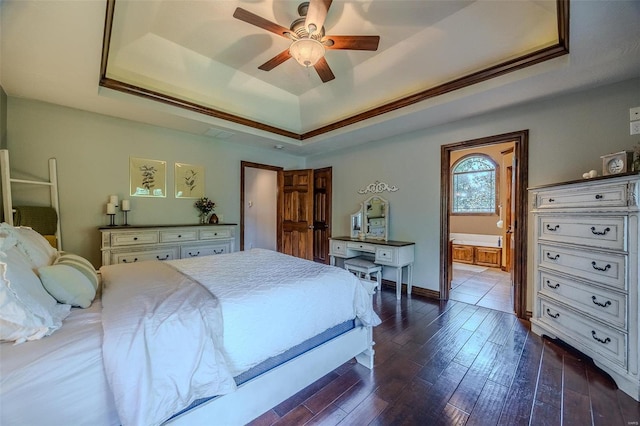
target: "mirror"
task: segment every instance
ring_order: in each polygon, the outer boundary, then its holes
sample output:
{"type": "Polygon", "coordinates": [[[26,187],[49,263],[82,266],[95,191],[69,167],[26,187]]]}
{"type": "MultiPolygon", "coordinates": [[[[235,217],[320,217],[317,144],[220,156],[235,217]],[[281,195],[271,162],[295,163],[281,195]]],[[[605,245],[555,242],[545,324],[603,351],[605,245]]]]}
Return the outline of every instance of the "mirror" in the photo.
{"type": "Polygon", "coordinates": [[[350,237],[354,239],[359,238],[363,235],[362,228],[362,209],[359,210],[351,215],[350,226],[351,228],[350,237]]]}
{"type": "Polygon", "coordinates": [[[363,203],[362,211],[364,218],[364,233],[366,238],[384,240],[388,240],[388,230],[389,204],[387,200],[378,196],[372,196],[363,203]]]}

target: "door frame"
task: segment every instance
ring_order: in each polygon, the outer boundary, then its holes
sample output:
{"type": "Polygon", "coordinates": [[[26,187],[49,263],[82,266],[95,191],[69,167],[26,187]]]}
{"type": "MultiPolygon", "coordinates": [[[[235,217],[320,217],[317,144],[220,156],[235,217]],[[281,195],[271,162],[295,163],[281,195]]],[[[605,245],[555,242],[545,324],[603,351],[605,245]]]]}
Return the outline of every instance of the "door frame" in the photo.
{"type": "Polygon", "coordinates": [[[451,191],[450,164],[452,151],[509,142],[514,142],[514,156],[516,163],[515,210],[514,224],[515,228],[514,235],[515,240],[513,265],[514,271],[514,312],[518,318],[527,318],[526,304],[528,291],[527,280],[527,240],[528,198],[527,194],[528,180],[528,129],[514,132],[449,144],[441,146],[441,197],[440,220],[441,224],[440,245],[440,299],[448,300],[450,291],[449,284],[451,277],[449,267],[452,260],[449,248],[451,201],[450,195],[451,191]]]}
{"type": "MultiPolygon", "coordinates": [[[[239,247],[240,251],[244,251],[244,211],[245,201],[244,197],[245,193],[245,168],[253,168],[280,172],[284,169],[281,167],[262,164],[245,161],[241,161],[240,204],[240,236],[239,247]]],[[[280,247],[281,231],[281,219],[278,217],[277,224],[277,247],[280,247]]]]}

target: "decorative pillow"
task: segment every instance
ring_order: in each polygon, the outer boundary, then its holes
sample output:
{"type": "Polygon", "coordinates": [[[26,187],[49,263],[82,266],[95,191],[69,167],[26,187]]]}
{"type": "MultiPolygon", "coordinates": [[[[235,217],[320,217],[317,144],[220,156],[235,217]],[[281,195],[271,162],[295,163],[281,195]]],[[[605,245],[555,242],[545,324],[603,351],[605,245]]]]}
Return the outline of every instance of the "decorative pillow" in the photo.
{"type": "Polygon", "coordinates": [[[15,246],[10,246],[11,237],[3,239],[2,250],[0,254],[0,340],[13,341],[19,343],[29,340],[39,339],[54,332],[62,325],[62,320],[70,313],[70,306],[59,304],[47,293],[34,271],[31,263],[21,251],[15,246]]]}
{"type": "Polygon", "coordinates": [[[89,261],[79,256],[67,253],[63,253],[56,260],[53,265],[38,268],[38,273],[43,286],[57,301],[74,306],[78,306],[82,308],[86,308],[90,306],[95,297],[98,286],[98,279],[96,271],[89,261]]]}
{"type": "Polygon", "coordinates": [[[85,308],[89,307],[95,297],[96,291],[91,282],[82,272],[72,266],[60,264],[49,265],[38,269],[38,273],[43,286],[57,301],[74,306],[85,308]]]}
{"type": "Polygon", "coordinates": [[[31,261],[33,268],[37,268],[52,264],[57,252],[44,237],[29,227],[14,227],[6,223],[1,223],[0,229],[6,232],[17,240],[17,246],[27,257],[31,261]]]}

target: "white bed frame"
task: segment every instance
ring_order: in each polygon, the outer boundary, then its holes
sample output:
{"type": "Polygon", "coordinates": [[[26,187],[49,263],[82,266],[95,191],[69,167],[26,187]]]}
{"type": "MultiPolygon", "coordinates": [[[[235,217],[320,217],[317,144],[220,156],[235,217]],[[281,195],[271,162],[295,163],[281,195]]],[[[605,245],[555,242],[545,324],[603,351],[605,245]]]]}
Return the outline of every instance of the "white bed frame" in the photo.
{"type": "MultiPolygon", "coordinates": [[[[244,425],[290,397],[346,362],[355,357],[357,362],[373,370],[374,356],[372,327],[359,325],[353,329],[269,371],[239,386],[236,391],[208,401],[170,420],[165,424],[172,425],[188,426],[200,424],[244,425]]],[[[376,283],[368,280],[361,280],[371,295],[373,295],[376,283]]]]}
{"type": "Polygon", "coordinates": [[[56,158],[49,159],[49,181],[40,181],[11,178],[10,171],[9,152],[5,149],[0,149],[0,176],[3,200],[4,221],[13,226],[13,214],[14,212],[12,198],[12,189],[11,184],[13,183],[44,186],[48,186],[50,190],[50,200],[51,206],[55,209],[57,216],[56,238],[58,251],[62,251],[62,244],[60,228],[59,195],[58,194],[57,169],[56,158]]]}

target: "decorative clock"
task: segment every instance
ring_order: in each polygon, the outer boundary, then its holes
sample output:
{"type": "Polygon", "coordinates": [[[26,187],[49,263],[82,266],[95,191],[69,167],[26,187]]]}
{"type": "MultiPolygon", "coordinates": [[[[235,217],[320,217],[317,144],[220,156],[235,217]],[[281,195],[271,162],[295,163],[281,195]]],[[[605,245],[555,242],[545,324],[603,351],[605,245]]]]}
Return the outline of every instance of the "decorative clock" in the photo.
{"type": "Polygon", "coordinates": [[[619,152],[605,155],[601,157],[603,161],[603,176],[619,174],[620,173],[624,173],[632,171],[632,166],[634,158],[634,151],[621,151],[619,152]]]}

